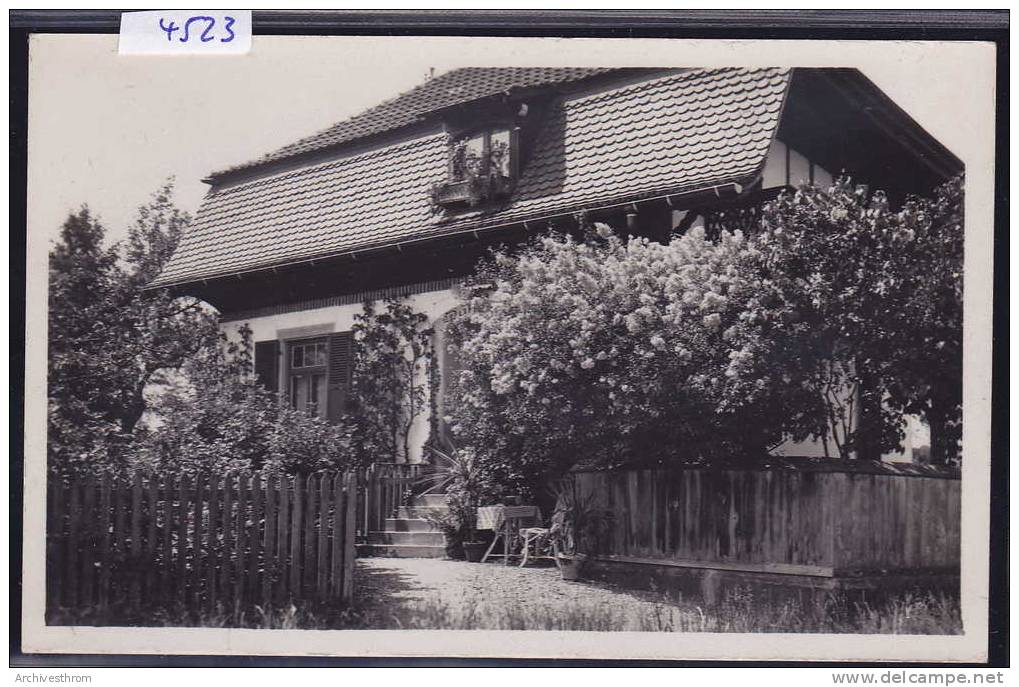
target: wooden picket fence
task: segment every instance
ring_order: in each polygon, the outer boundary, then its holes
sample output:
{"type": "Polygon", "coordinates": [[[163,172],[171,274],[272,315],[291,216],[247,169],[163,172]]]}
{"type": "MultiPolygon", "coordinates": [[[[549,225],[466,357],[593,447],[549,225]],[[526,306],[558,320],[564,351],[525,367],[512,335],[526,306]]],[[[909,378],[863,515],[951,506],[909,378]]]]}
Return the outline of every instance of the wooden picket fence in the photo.
{"type": "Polygon", "coordinates": [[[378,462],[371,465],[363,471],[359,478],[362,487],[358,510],[358,526],[360,534],[366,537],[368,533],[386,530],[385,519],[395,517],[400,506],[428,485],[422,481],[432,467],[425,464],[403,464],[378,462]]]}
{"type": "Polygon", "coordinates": [[[272,605],[304,600],[348,602],[353,591],[357,488],[354,474],[322,473],[302,478],[240,474],[213,476],[146,477],[140,474],[124,479],[109,477],[50,481],[48,489],[47,556],[47,609],[107,608],[112,604],[128,604],[134,608],[165,607],[178,604],[190,609],[234,608],[244,604],[272,605]]]}

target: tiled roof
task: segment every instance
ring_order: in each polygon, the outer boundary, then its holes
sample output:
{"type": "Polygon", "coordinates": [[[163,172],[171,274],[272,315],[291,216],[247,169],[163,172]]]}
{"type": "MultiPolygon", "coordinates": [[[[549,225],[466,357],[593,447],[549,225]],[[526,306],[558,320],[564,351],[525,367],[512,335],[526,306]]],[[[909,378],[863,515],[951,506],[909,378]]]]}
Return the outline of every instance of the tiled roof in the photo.
{"type": "Polygon", "coordinates": [[[214,190],[205,199],[194,222],[156,284],[184,283],[463,230],[545,217],[580,209],[731,182],[747,183],[760,171],[778,123],[789,78],[788,69],[688,69],[585,94],[565,95],[548,112],[512,197],[503,206],[486,211],[448,217],[433,212],[428,191],[447,174],[446,136],[438,134],[214,190]]]}
{"type": "Polygon", "coordinates": [[[566,100],[557,105],[539,136],[534,153],[507,208],[498,214],[498,222],[585,204],[744,180],[760,170],[776,129],[788,80],[788,71],[776,69],[723,69],[688,71],[585,97],[566,100]]]}
{"type": "Polygon", "coordinates": [[[522,89],[575,81],[612,71],[605,68],[512,68],[461,68],[440,75],[394,98],[319,132],[270,153],[255,161],[213,173],[212,178],[233,172],[261,166],[269,163],[346,143],[403,127],[418,122],[426,115],[435,111],[515,89],[522,89]]]}

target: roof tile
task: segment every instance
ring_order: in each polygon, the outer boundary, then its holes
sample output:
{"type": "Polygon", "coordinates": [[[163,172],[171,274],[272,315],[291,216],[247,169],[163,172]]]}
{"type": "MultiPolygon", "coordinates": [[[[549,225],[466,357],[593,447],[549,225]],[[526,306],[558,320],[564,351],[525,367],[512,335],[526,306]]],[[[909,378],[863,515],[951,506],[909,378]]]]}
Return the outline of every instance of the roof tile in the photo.
{"type": "MultiPolygon", "coordinates": [[[[156,284],[183,283],[459,231],[546,217],[584,207],[731,182],[744,183],[760,170],[777,127],[789,77],[788,69],[695,69],[663,75],[590,95],[574,94],[560,98],[547,114],[512,197],[501,208],[448,215],[433,212],[428,191],[447,174],[446,136],[438,134],[212,190],[205,199],[194,222],[156,284]]],[[[490,88],[507,86],[500,76],[484,81],[490,88]]]]}
{"type": "Polygon", "coordinates": [[[377,134],[397,129],[420,121],[423,116],[441,109],[512,90],[576,81],[612,71],[606,68],[510,68],[465,68],[453,70],[429,80],[413,89],[326,129],[265,155],[260,159],[211,174],[213,178],[261,166],[288,158],[332,147],[377,134]]]}

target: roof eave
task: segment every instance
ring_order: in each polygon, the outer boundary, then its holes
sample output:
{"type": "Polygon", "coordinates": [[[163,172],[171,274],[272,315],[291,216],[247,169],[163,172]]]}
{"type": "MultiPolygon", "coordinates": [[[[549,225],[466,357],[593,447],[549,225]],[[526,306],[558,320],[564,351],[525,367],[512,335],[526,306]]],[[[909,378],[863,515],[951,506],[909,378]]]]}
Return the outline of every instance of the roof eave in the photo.
{"type": "Polygon", "coordinates": [[[832,86],[860,104],[860,111],[878,128],[882,129],[913,150],[918,158],[940,175],[947,179],[962,173],[965,169],[964,162],[930,133],[858,69],[850,68],[817,70],[832,86]]]}
{"type": "Polygon", "coordinates": [[[693,184],[678,188],[645,192],[603,202],[584,203],[498,221],[480,221],[452,225],[445,231],[441,230],[402,241],[367,244],[352,249],[320,254],[314,256],[244,269],[216,272],[199,277],[159,282],[158,278],[144,290],[156,290],[160,289],[181,290],[190,286],[207,285],[211,282],[240,278],[245,276],[346,258],[356,260],[382,253],[401,250],[405,247],[418,246],[438,239],[471,234],[477,235],[513,226],[524,226],[574,216],[582,212],[600,212],[630,205],[664,200],[671,205],[682,205],[708,196],[719,199],[734,198],[753,185],[760,173],[760,167],[751,173],[728,179],[717,180],[706,184],[693,184]]]}

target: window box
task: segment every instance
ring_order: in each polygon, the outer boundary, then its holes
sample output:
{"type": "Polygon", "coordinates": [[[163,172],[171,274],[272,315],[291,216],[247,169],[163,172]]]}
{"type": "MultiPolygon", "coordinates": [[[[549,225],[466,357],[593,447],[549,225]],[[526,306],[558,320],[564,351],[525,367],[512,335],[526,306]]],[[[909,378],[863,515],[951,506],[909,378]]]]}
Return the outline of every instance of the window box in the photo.
{"type": "Polygon", "coordinates": [[[472,189],[472,182],[468,180],[451,182],[436,184],[433,188],[433,200],[436,204],[445,206],[462,203],[469,203],[474,196],[472,189]]]}
{"type": "Polygon", "coordinates": [[[468,206],[473,207],[488,202],[508,197],[512,191],[513,181],[510,177],[497,174],[492,174],[486,177],[480,176],[458,181],[453,181],[437,184],[432,188],[432,200],[434,204],[443,207],[468,206]]]}
{"type": "Polygon", "coordinates": [[[479,130],[450,140],[448,171],[448,180],[432,187],[432,203],[439,208],[474,207],[481,204],[508,197],[512,191],[519,164],[518,129],[497,126],[479,130]]]}

